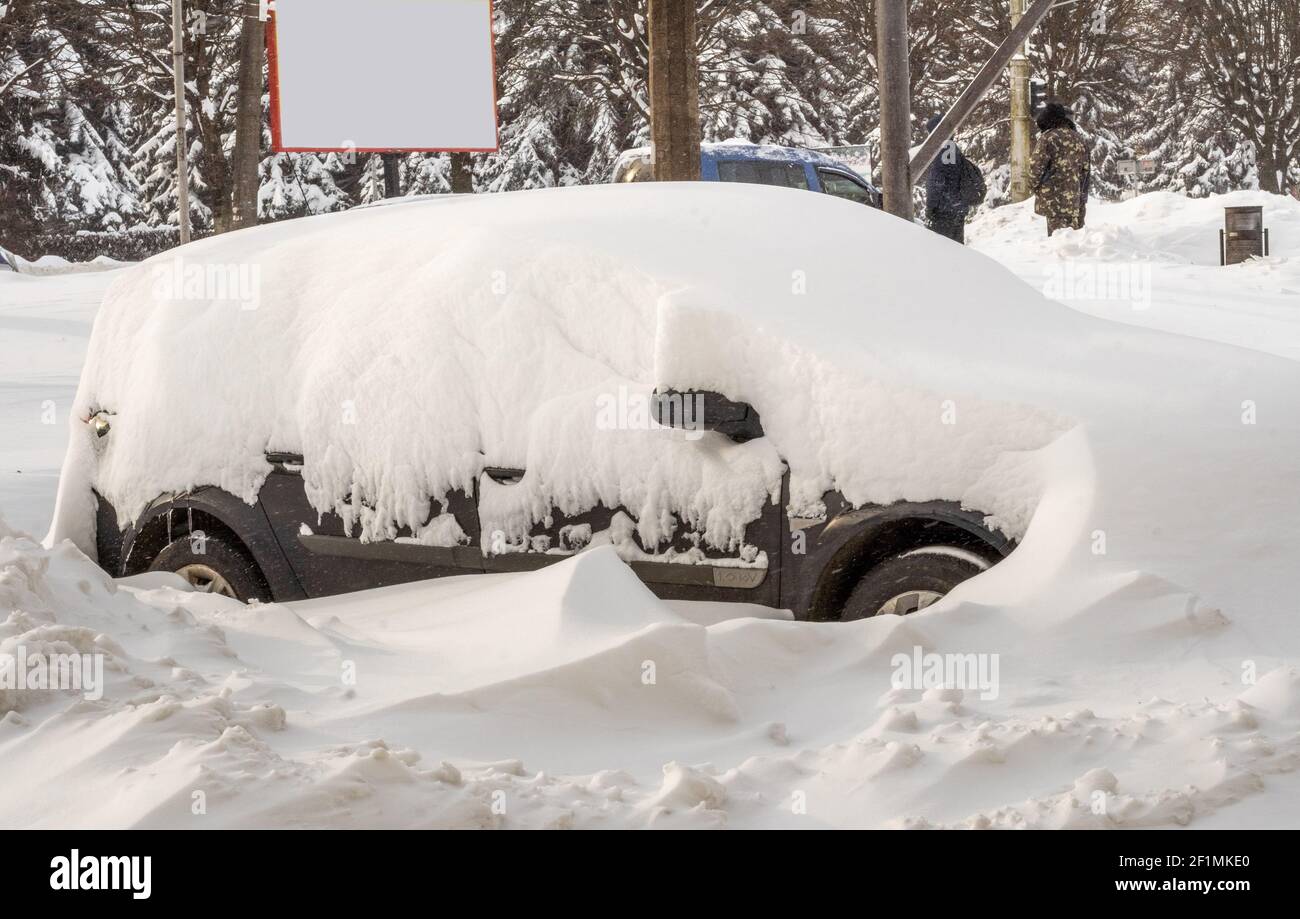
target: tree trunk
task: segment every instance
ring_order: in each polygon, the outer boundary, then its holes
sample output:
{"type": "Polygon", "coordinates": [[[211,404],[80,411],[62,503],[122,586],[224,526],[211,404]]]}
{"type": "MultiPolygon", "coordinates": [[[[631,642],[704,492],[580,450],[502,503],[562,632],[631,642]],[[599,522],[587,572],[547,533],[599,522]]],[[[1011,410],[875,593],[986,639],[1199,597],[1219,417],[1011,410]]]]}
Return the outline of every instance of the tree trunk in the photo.
{"type": "Polygon", "coordinates": [[[472,156],[467,152],[452,152],[450,156],[450,184],[452,193],[461,194],[473,194],[472,156]]]}
{"type": "Polygon", "coordinates": [[[909,221],[913,220],[912,178],[910,172],[911,127],[909,61],[909,39],[907,23],[908,0],[878,0],[876,10],[877,47],[880,87],[880,153],[882,172],[882,188],[884,209],[889,213],[909,221]]]}
{"type": "Polygon", "coordinates": [[[390,152],[381,154],[384,172],[385,198],[401,197],[399,163],[399,154],[390,152]]]}
{"type": "Polygon", "coordinates": [[[265,26],[259,18],[259,0],[246,0],[242,25],[235,142],[233,153],[233,195],[232,224],[235,229],[256,225],[258,221],[259,168],[261,159],[264,44],[265,26]]]}
{"type": "Polygon", "coordinates": [[[1286,155],[1274,131],[1266,128],[1255,140],[1256,163],[1259,181],[1261,190],[1277,194],[1284,193],[1288,168],[1286,155]]]}
{"type": "Polygon", "coordinates": [[[698,96],[699,81],[696,42],[696,0],[649,0],[648,19],[649,47],[649,88],[651,111],[652,166],[654,179],[660,181],[692,181],[700,178],[700,122],[698,96]]]}

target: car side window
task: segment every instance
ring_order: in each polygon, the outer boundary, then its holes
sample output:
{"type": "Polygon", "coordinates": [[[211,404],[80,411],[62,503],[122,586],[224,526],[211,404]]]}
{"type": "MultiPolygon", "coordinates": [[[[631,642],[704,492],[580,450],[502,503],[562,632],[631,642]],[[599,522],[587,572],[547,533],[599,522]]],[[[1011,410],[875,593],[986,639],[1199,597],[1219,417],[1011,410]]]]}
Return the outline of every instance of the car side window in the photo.
{"type": "Polygon", "coordinates": [[[844,174],[828,170],[818,169],[818,175],[824,191],[828,194],[856,202],[869,205],[873,205],[873,197],[870,191],[866,186],[844,174]]]}
{"type": "Polygon", "coordinates": [[[744,160],[718,161],[718,172],[720,181],[780,186],[808,190],[809,186],[806,172],[802,163],[744,160]]]}

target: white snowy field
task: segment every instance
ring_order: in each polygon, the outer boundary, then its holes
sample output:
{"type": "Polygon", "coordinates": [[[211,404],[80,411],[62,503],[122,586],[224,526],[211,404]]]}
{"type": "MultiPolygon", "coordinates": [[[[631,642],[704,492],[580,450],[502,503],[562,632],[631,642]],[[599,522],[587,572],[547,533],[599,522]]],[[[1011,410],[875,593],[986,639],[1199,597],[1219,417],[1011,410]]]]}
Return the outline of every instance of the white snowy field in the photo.
{"type": "MultiPolygon", "coordinates": [[[[1280,391],[1248,392],[1276,415],[1243,434],[1235,422],[1187,432],[1160,413],[1182,411],[1181,390],[1208,399],[1223,380],[1223,413],[1241,412],[1239,382],[1278,385],[1300,369],[1300,202],[1239,193],[1228,204],[1265,203],[1275,257],[1225,270],[1216,265],[1223,199],[1195,202],[1159,196],[1092,208],[1089,229],[1049,239],[1027,207],[1000,209],[970,228],[973,247],[1004,263],[1032,286],[1088,313],[1250,350],[1158,339],[1187,373],[1150,398],[1151,441],[1079,428],[1044,450],[1054,480],[1017,555],[922,614],[844,624],[792,623],[779,611],[657,601],[609,548],[599,548],[537,573],[451,579],[309,602],[254,607],[187,591],[166,575],[113,582],[67,542],[51,549],[0,532],[0,647],[105,652],[108,685],[101,701],[0,690],[0,826],[467,826],[1300,827],[1300,604],[1294,560],[1300,480],[1293,457],[1300,421],[1280,391]],[[892,688],[890,679],[913,652],[996,653],[1000,692],[892,688]],[[1075,539],[1105,518],[1117,565],[1081,564],[1075,539]],[[1163,520],[1125,517],[1134,503],[1168,512],[1163,520]],[[1125,473],[1126,456],[1150,460],[1125,473]]],[[[0,513],[11,527],[41,534],[49,521],[70,404],[105,274],[0,278],[0,470],[0,513]]],[[[1111,389],[1140,340],[1105,326],[1116,364],[1098,363],[1097,390],[1111,389]]]]}
{"type": "Polygon", "coordinates": [[[107,271],[50,275],[22,275],[0,271],[0,511],[11,524],[27,532],[41,534],[49,527],[59,471],[67,445],[67,418],[77,386],[94,317],[105,290],[116,272],[107,271]]]}
{"type": "Polygon", "coordinates": [[[1300,201],[1287,197],[1244,191],[1196,200],[1167,193],[1147,194],[1123,203],[1091,202],[1085,229],[1046,236],[1045,219],[1032,214],[1033,201],[987,212],[968,227],[968,244],[1011,268],[1028,284],[1077,309],[1113,320],[1225,342],[1300,361],[1300,312],[1300,201]],[[1265,226],[1270,228],[1270,257],[1224,268],[1220,266],[1218,231],[1224,224],[1224,207],[1263,206],[1265,226]]]}

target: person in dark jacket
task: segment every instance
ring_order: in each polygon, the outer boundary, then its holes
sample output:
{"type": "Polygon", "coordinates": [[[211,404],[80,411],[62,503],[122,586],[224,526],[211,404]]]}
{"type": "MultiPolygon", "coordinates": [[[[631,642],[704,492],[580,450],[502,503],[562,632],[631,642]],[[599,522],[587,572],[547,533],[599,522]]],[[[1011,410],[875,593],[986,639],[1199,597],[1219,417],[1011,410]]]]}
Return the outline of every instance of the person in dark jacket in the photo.
{"type": "MultiPolygon", "coordinates": [[[[927,224],[934,231],[964,245],[964,226],[970,210],[984,200],[986,187],[980,170],[963,155],[955,141],[949,140],[943,146],[926,175],[927,224]]],[[[929,132],[933,132],[943,117],[937,115],[931,118],[927,126],[929,132]]]]}
{"type": "Polygon", "coordinates": [[[1071,118],[1069,110],[1059,103],[1051,102],[1046,105],[1036,118],[1036,124],[1041,132],[1031,161],[1030,173],[1033,191],[1036,196],[1035,213],[1047,216],[1049,237],[1058,229],[1066,228],[1081,229],[1085,222],[1087,199],[1090,187],[1090,149],[1071,118]]]}

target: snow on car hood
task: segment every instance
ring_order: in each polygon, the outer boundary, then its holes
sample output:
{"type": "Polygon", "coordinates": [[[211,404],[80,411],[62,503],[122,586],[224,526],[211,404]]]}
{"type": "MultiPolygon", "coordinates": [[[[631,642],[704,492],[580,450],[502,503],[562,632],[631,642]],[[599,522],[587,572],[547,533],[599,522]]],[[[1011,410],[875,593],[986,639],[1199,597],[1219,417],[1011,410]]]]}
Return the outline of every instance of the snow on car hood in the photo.
{"type": "Polygon", "coordinates": [[[1200,439],[1238,431],[1241,400],[1282,392],[1282,382],[1248,385],[1258,360],[1221,360],[1228,350],[1093,319],[1050,301],[989,259],[872,209],[808,192],[714,183],[602,186],[454,198],[291,221],[200,241],[121,273],[98,315],[75,407],[76,416],[112,410],[112,433],[99,443],[75,420],[52,537],[71,536],[89,552],[92,486],[121,512],[123,525],[158,495],[213,483],[252,502],[267,471],[266,450],[302,452],[308,496],[319,511],[336,510],[374,539],[426,521],[429,497],[470,486],[485,465],[525,467],[528,475],[512,493],[513,529],[522,531],[554,506],[573,514],[597,503],[630,508],[647,545],[668,537],[675,510],[717,546],[737,547],[745,524],[778,494],[782,459],[789,464],[795,508],[813,514],[824,491],[837,487],[854,503],[948,498],[981,509],[1013,536],[1023,535],[1050,479],[1038,451],[1079,421],[1089,428],[1066,465],[1090,470],[1099,445],[1120,444],[1117,476],[1143,476],[1133,448],[1161,424],[1200,439]],[[656,387],[717,390],[757,406],[768,437],[743,445],[646,427],[635,405],[656,387]],[[1186,415],[1204,375],[1230,386],[1216,414],[1186,415]]]}

